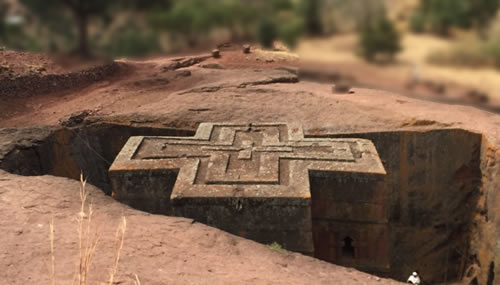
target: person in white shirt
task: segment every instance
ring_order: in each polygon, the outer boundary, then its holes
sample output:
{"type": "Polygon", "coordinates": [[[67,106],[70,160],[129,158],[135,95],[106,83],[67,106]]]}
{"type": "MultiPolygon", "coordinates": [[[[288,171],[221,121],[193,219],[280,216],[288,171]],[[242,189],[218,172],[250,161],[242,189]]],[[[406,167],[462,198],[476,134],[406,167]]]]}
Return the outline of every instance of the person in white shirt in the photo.
{"type": "Polygon", "coordinates": [[[407,283],[413,284],[420,285],[421,281],[419,276],[417,272],[413,272],[411,276],[408,279],[407,283]]]}

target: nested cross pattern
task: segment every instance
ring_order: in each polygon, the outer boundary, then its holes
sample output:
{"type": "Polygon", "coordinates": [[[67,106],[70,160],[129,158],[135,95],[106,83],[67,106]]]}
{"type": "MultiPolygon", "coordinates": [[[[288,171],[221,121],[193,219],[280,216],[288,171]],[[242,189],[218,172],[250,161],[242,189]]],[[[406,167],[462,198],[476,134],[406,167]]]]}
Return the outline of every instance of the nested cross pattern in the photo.
{"type": "Polygon", "coordinates": [[[364,168],[356,164],[357,159],[355,153],[360,157],[362,147],[359,140],[351,139],[322,139],[304,138],[302,128],[297,125],[277,124],[256,124],[248,125],[203,123],[194,137],[132,137],[117,158],[118,164],[115,168],[120,166],[130,169],[180,169],[173,192],[173,197],[181,192],[183,196],[190,195],[219,195],[234,194],[235,189],[243,195],[258,196],[265,195],[280,196],[294,191],[293,196],[309,197],[308,170],[329,171],[356,171],[364,168]]]}

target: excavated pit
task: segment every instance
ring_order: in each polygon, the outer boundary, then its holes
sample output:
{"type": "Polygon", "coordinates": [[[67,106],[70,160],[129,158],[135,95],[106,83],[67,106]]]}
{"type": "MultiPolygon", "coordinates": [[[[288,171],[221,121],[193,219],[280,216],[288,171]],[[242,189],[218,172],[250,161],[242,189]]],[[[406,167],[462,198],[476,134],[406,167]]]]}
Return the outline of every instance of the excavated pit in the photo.
{"type": "MultiPolygon", "coordinates": [[[[343,137],[369,139],[374,143],[388,174],[386,178],[386,198],[390,229],[389,246],[390,271],[386,272],[371,272],[403,281],[416,269],[427,282],[433,283],[460,280],[470,264],[479,264],[486,273],[486,284],[494,284],[494,264],[491,259],[479,256],[470,246],[487,241],[479,240],[477,233],[481,225],[479,221],[486,220],[487,209],[480,207],[482,192],[482,135],[459,129],[443,129],[424,131],[397,131],[316,136],[321,137],[339,138],[343,137]]],[[[82,170],[90,183],[100,188],[107,194],[112,193],[107,170],[129,137],[138,135],[159,136],[193,136],[195,131],[168,128],[135,126],[106,123],[91,123],[70,128],[56,127],[17,129],[0,129],[0,168],[12,173],[23,175],[51,175],[78,179],[82,170]]],[[[353,253],[354,246],[346,236],[346,254],[353,253]]]]}

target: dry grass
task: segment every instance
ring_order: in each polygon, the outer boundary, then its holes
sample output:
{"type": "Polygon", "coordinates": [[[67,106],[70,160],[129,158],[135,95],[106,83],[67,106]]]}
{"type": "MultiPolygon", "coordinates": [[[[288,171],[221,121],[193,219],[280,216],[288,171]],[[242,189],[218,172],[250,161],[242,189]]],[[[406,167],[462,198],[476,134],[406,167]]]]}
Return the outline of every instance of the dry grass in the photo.
{"type": "Polygon", "coordinates": [[[141,283],[137,274],[135,274],[135,278],[134,283],[136,285],[141,285],[141,283]]]}
{"type": "Polygon", "coordinates": [[[114,261],[109,281],[109,285],[113,285],[114,279],[117,269],[120,257],[120,254],[123,247],[124,238],[126,229],[126,225],[127,225],[125,217],[122,217],[122,221],[116,231],[115,236],[114,243],[115,241],[115,252],[114,261]]]}
{"type": "Polygon", "coordinates": [[[55,273],[55,264],[54,245],[54,218],[52,217],[49,227],[50,231],[50,242],[51,262],[51,273],[50,271],[51,277],[51,284],[54,285],[56,284],[55,273]]]}
{"type": "Polygon", "coordinates": [[[471,68],[477,68],[481,67],[490,68],[496,68],[500,67],[500,41],[487,41],[480,38],[475,34],[468,33],[470,34],[463,33],[460,38],[450,47],[446,49],[436,49],[428,55],[428,61],[433,64],[445,66],[471,68]]]}
{"type": "MultiPolygon", "coordinates": [[[[436,51],[442,51],[449,52],[458,42],[433,36],[423,35],[405,34],[403,38],[403,51],[397,57],[399,64],[391,66],[378,66],[377,72],[396,78],[407,77],[415,64],[420,67],[422,80],[427,80],[454,83],[459,85],[476,89],[488,93],[491,97],[500,99],[500,81],[498,80],[500,72],[493,67],[472,68],[430,64],[428,61],[429,56],[436,51]]],[[[296,51],[303,60],[317,62],[334,66],[336,63],[357,65],[359,69],[370,66],[355,55],[356,45],[356,35],[352,34],[319,39],[307,40],[300,43],[296,51]]]]}
{"type": "Polygon", "coordinates": [[[89,204],[87,209],[89,213],[85,213],[85,209],[87,205],[86,200],[87,202],[86,180],[83,179],[83,174],[80,174],[80,180],[81,184],[80,189],[81,209],[77,217],[78,225],[78,240],[79,248],[78,246],[79,258],[77,263],[79,268],[76,270],[74,279],[72,284],[87,285],[89,273],[93,258],[99,239],[98,231],[96,230],[92,235],[91,230],[92,220],[94,212],[92,203],[89,204]]]}
{"type": "MultiPolygon", "coordinates": [[[[86,188],[87,180],[83,178],[83,174],[80,175],[80,196],[81,204],[80,211],[77,216],[78,248],[78,259],[75,266],[75,270],[72,284],[85,285],[89,285],[89,277],[92,263],[100,237],[100,232],[93,219],[94,215],[93,203],[87,203],[88,194],[86,188]]],[[[116,231],[114,241],[114,257],[108,283],[110,285],[114,284],[114,282],[120,258],[120,254],[123,248],[127,222],[125,217],[122,217],[121,221],[116,231]]],[[[50,224],[50,251],[51,257],[50,276],[52,285],[56,285],[54,242],[54,221],[52,217],[50,224]]],[[[140,285],[139,277],[135,275],[134,283],[140,285]]]]}

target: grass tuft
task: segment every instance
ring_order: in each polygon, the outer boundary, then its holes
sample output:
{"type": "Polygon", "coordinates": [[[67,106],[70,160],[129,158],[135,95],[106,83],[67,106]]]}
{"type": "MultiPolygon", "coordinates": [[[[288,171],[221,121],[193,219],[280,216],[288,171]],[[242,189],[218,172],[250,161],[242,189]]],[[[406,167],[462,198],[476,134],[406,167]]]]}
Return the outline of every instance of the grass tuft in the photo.
{"type": "Polygon", "coordinates": [[[125,217],[122,217],[122,221],[120,225],[118,227],[115,234],[115,253],[113,266],[111,272],[109,281],[109,285],[113,284],[117,269],[120,257],[120,254],[123,247],[125,233],[127,224],[126,219],[125,217]]]}
{"type": "Polygon", "coordinates": [[[268,247],[269,248],[280,253],[285,253],[286,251],[279,243],[275,242],[272,243],[267,245],[268,247]]]}
{"type": "MultiPolygon", "coordinates": [[[[80,210],[77,215],[78,247],[78,253],[75,271],[73,277],[72,284],[85,285],[89,285],[89,279],[90,271],[98,243],[100,239],[100,232],[94,224],[93,218],[94,216],[94,208],[92,203],[88,204],[87,201],[88,194],[86,188],[87,180],[83,178],[83,173],[80,176],[80,197],[81,203],[80,210]]],[[[127,223],[126,218],[122,217],[121,222],[116,230],[114,242],[114,255],[113,264],[110,272],[109,285],[114,284],[114,280],[116,275],[121,251],[123,247],[127,223]]],[[[50,275],[52,285],[56,284],[55,272],[54,235],[54,221],[53,217],[50,223],[50,255],[51,260],[50,275]]],[[[139,277],[135,275],[134,283],[140,285],[139,277]]]]}
{"type": "Polygon", "coordinates": [[[50,275],[51,273],[51,284],[54,285],[56,284],[55,273],[55,263],[54,244],[54,219],[53,216],[49,225],[50,232],[49,237],[50,235],[50,242],[51,262],[51,270],[50,275]]]}

